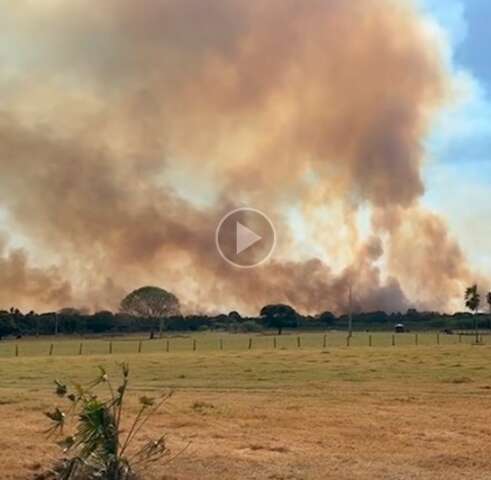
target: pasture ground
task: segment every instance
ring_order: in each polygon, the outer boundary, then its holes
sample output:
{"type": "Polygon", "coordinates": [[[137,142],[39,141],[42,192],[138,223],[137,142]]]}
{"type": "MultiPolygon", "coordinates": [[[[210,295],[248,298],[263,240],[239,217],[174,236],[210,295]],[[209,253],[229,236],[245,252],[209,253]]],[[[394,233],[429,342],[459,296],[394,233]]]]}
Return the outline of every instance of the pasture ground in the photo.
{"type": "MultiPolygon", "coordinates": [[[[291,331],[279,336],[272,333],[260,333],[232,334],[216,332],[206,332],[174,334],[165,335],[162,339],[156,338],[150,341],[147,335],[92,336],[86,337],[67,336],[34,338],[28,337],[17,340],[9,339],[0,342],[0,358],[19,356],[52,356],[96,355],[146,353],[175,353],[196,351],[201,352],[219,352],[289,350],[301,348],[305,350],[319,350],[347,346],[347,333],[342,331],[317,332],[291,331]]],[[[356,332],[350,340],[350,347],[361,347],[366,346],[383,347],[455,345],[472,344],[475,340],[474,335],[447,335],[442,333],[426,331],[417,333],[395,334],[388,332],[356,332]]],[[[491,343],[491,337],[487,334],[480,334],[480,341],[491,343]]]]}
{"type": "MultiPolygon", "coordinates": [[[[176,453],[189,443],[189,447],[170,464],[156,469],[147,477],[153,480],[208,480],[225,479],[292,480],[309,479],[356,480],[360,479],[423,480],[491,479],[489,444],[491,433],[491,347],[460,344],[380,346],[349,348],[342,346],[279,349],[177,351],[171,352],[94,354],[81,357],[76,355],[34,356],[34,349],[24,340],[21,347],[32,356],[0,357],[0,480],[29,480],[60,454],[58,447],[42,433],[48,424],[42,413],[58,401],[52,394],[53,378],[85,382],[97,375],[97,365],[106,366],[110,374],[117,374],[117,362],[129,361],[134,396],[173,389],[176,393],[160,414],[148,425],[147,434],[169,432],[169,447],[176,453]]],[[[127,408],[136,410],[136,402],[127,408]]]]}

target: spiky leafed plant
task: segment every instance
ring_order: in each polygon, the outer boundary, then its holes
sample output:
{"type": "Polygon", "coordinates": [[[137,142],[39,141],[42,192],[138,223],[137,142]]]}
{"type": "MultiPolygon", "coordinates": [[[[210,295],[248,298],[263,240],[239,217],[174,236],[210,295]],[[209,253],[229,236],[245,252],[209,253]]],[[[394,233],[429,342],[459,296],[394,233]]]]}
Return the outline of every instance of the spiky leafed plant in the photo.
{"type": "Polygon", "coordinates": [[[100,372],[96,379],[86,386],[74,384],[72,392],[63,382],[56,381],[56,394],[70,402],[70,413],[68,417],[59,407],[45,414],[52,422],[48,434],[63,433],[65,429],[67,418],[75,417],[75,432],[58,443],[69,457],[60,468],[59,479],[64,480],[132,480],[137,478],[137,472],[142,470],[169,455],[165,435],[145,443],[140,449],[133,448],[135,438],[151,416],[170,398],[171,393],[161,397],[158,401],[148,397],[141,397],[138,412],[127,431],[123,432],[121,428],[124,401],[128,390],[129,369],[127,364],[121,364],[122,382],[118,387],[114,388],[104,368],[99,367],[100,372]],[[107,398],[102,400],[96,393],[98,386],[106,386],[107,398]]]}

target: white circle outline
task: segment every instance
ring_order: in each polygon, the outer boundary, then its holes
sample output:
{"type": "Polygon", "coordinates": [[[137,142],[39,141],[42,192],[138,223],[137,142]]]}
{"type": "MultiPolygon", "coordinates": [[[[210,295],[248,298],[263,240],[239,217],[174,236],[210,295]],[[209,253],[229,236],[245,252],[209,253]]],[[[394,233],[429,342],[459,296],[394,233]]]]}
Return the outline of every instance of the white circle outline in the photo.
{"type": "Polygon", "coordinates": [[[263,212],[257,209],[249,207],[240,207],[229,212],[222,217],[215,231],[215,244],[219,254],[226,262],[235,267],[243,269],[250,269],[259,266],[269,260],[276,246],[277,240],[277,236],[275,228],[269,217],[263,212]],[[254,264],[248,265],[241,265],[230,260],[223,252],[219,244],[219,232],[225,221],[234,214],[242,211],[251,212],[258,214],[264,218],[270,226],[273,233],[273,242],[267,255],[260,261],[254,264]]]}

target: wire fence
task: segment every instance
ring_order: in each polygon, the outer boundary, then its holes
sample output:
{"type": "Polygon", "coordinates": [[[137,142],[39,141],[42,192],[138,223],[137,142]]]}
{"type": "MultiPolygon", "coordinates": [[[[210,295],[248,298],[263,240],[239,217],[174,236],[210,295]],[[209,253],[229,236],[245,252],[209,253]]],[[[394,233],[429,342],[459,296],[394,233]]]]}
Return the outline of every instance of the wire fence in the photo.
{"type": "Polygon", "coordinates": [[[357,333],[350,337],[344,332],[332,333],[307,333],[299,335],[258,335],[250,336],[243,334],[218,336],[214,335],[176,336],[152,340],[132,337],[116,339],[88,339],[78,340],[68,339],[47,341],[27,339],[4,341],[0,342],[0,358],[17,357],[111,355],[193,352],[230,352],[304,349],[309,350],[322,350],[330,348],[384,347],[466,345],[478,343],[485,344],[485,336],[479,333],[477,343],[475,334],[462,333],[453,335],[438,333],[416,333],[392,334],[383,332],[373,333],[357,333]]]}

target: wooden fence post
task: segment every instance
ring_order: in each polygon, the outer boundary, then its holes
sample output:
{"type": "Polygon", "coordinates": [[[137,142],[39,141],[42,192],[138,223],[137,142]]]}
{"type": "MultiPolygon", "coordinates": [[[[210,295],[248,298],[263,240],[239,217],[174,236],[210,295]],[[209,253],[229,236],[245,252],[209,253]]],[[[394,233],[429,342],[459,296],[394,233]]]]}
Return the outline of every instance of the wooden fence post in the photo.
{"type": "Polygon", "coordinates": [[[221,337],[219,341],[219,346],[220,350],[223,350],[224,344],[223,345],[223,340],[221,337]]]}
{"type": "Polygon", "coordinates": [[[54,355],[53,354],[54,347],[53,342],[51,345],[50,343],[49,356],[50,356],[54,355]]]}
{"type": "Polygon", "coordinates": [[[273,338],[273,348],[276,349],[277,349],[277,340],[276,336],[274,337],[273,338]]]}
{"type": "Polygon", "coordinates": [[[81,342],[79,346],[79,355],[82,355],[83,349],[83,343],[81,342]]]}
{"type": "Polygon", "coordinates": [[[109,343],[109,354],[112,354],[113,352],[113,344],[111,340],[109,343]]]}
{"type": "Polygon", "coordinates": [[[372,335],[369,335],[369,346],[372,347],[372,335]]]}
{"type": "Polygon", "coordinates": [[[415,334],[415,345],[418,345],[419,343],[418,334],[415,334]]]}
{"type": "Polygon", "coordinates": [[[166,343],[166,352],[168,353],[170,350],[170,340],[167,340],[166,343]]]}
{"type": "Polygon", "coordinates": [[[142,351],[142,341],[140,340],[138,344],[138,353],[141,353],[142,351]]]}
{"type": "Polygon", "coordinates": [[[251,350],[252,348],[252,338],[249,338],[249,340],[248,349],[251,350]]]}
{"type": "Polygon", "coordinates": [[[18,357],[19,355],[19,347],[17,343],[15,346],[15,356],[18,357]]]}
{"type": "Polygon", "coordinates": [[[324,335],[323,338],[323,348],[325,349],[327,346],[327,335],[324,335]]]}
{"type": "Polygon", "coordinates": [[[195,339],[193,339],[193,351],[196,351],[197,347],[197,343],[195,339]]]}
{"type": "Polygon", "coordinates": [[[299,335],[297,338],[297,348],[301,348],[301,338],[299,335]]]}

